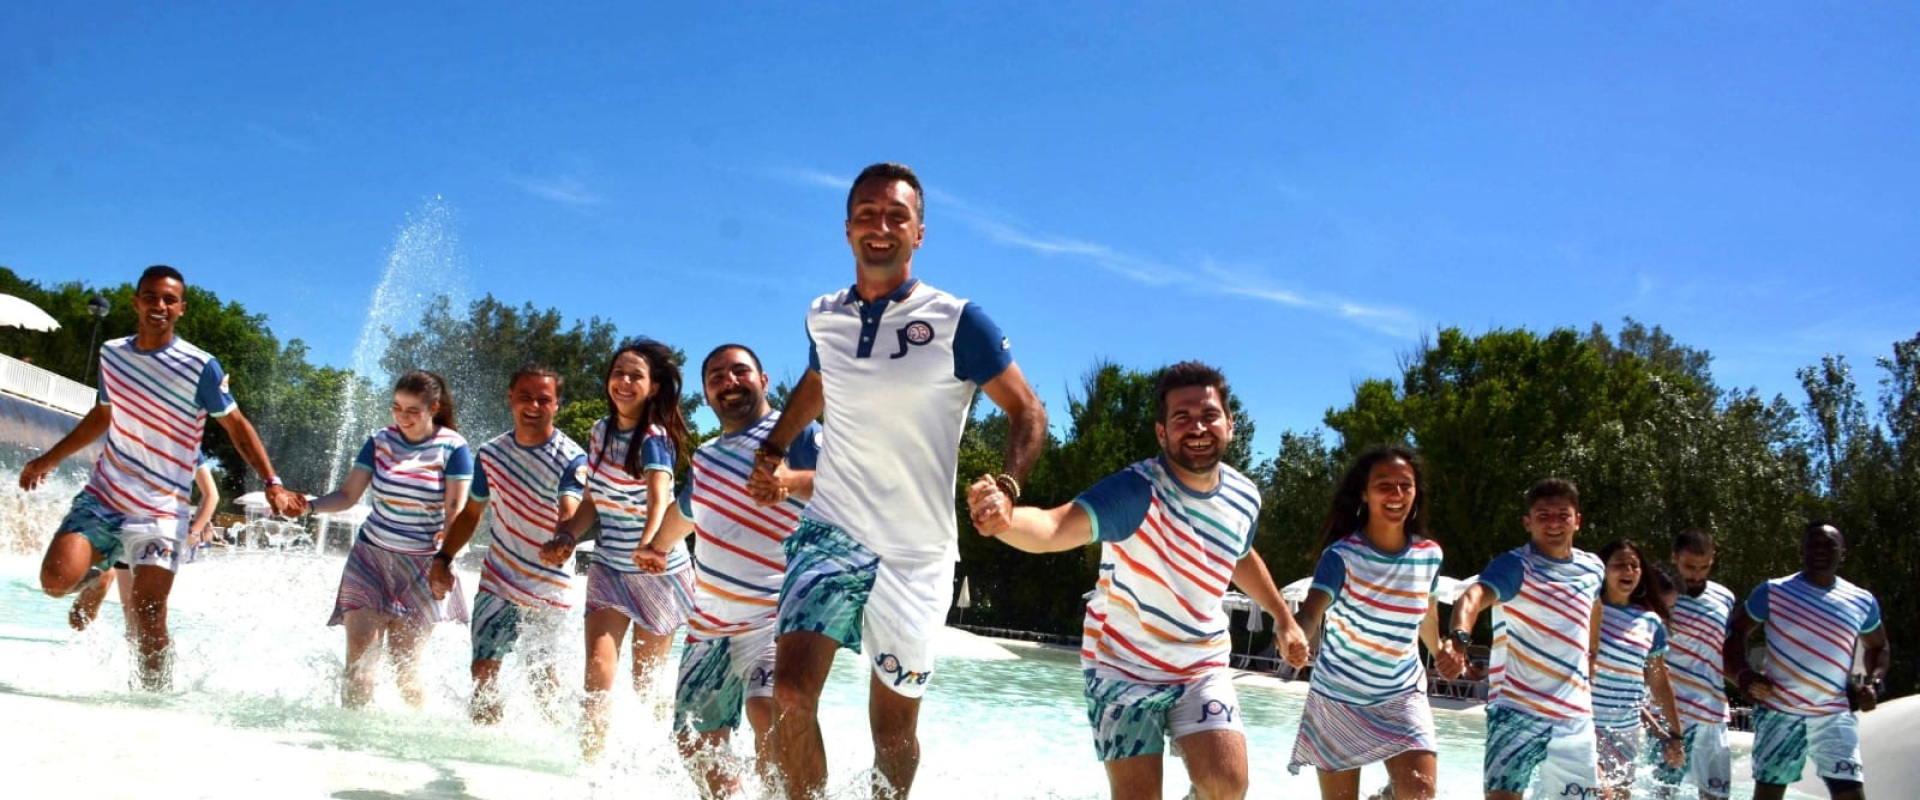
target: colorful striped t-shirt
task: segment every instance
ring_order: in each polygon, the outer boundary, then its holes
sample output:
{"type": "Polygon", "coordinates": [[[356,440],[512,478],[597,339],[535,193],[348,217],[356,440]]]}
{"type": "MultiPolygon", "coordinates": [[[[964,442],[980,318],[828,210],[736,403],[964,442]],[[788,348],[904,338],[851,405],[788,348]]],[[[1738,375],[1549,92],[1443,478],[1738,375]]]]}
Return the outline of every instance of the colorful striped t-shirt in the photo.
{"type": "Polygon", "coordinates": [[[1618,606],[1604,602],[1599,650],[1594,660],[1593,691],[1593,712],[1596,726],[1612,729],[1640,725],[1639,711],[1649,697],[1644,670],[1654,658],[1664,658],[1668,650],[1666,626],[1654,611],[1641,606],[1618,606]]]}
{"type": "Polygon", "coordinates": [[[1332,598],[1323,618],[1323,643],[1313,667],[1311,690],[1342,703],[1367,706],[1385,702],[1407,692],[1425,690],[1425,671],[1419,656],[1419,631],[1438,581],[1443,554],[1437,542],[1417,537],[1399,552],[1389,553],[1379,550],[1358,532],[1335,542],[1321,554],[1311,586],[1332,598]]]}
{"type": "Polygon", "coordinates": [[[1736,597],[1724,585],[1709,581],[1698,598],[1681,591],[1670,616],[1669,649],[1666,662],[1683,724],[1724,725],[1729,719],[1724,676],[1723,650],[1736,597]]]}
{"type": "Polygon", "coordinates": [[[447,527],[448,519],[445,494],[448,482],[471,480],[474,460],[465,438],[451,428],[439,427],[426,440],[416,443],[408,442],[396,427],[390,426],[373,433],[355,458],[354,469],[365,469],[371,474],[371,512],[361,526],[360,536],[387,550],[416,554],[437,552],[436,537],[447,527]]]}
{"type": "Polygon", "coordinates": [[[208,415],[223,416],[236,408],[220,364],[213,356],[177,337],[161,348],[145,352],[134,346],[135,336],[108,342],[100,348],[100,383],[98,403],[111,406],[108,438],[84,489],[108,508],[132,518],[171,519],[189,513],[193,475],[208,415]]]}
{"type": "Polygon", "coordinates": [[[1847,690],[1853,655],[1859,634],[1876,631],[1882,623],[1880,607],[1874,595],[1836,575],[1832,586],[1822,587],[1797,574],[1761,583],[1747,598],[1745,606],[1750,619],[1765,623],[1767,655],[1764,673],[1777,689],[1762,703],[1772,710],[1803,716],[1843,713],[1850,709],[1847,690]]]}
{"type": "Polygon", "coordinates": [[[567,565],[551,566],[540,561],[540,548],[551,539],[560,522],[559,506],[565,497],[581,498],[587,474],[587,457],[579,446],[557,429],[546,442],[530,447],[520,445],[510,430],[479,446],[472,501],[486,504],[490,511],[491,543],[481,569],[480,590],[523,605],[568,609],[567,593],[572,577],[567,565]]]}
{"type": "Polygon", "coordinates": [[[1510,708],[1536,716],[1574,720],[1592,719],[1592,703],[1588,672],[1589,650],[1593,610],[1604,580],[1605,566],[1594,554],[1575,549],[1567,560],[1548,557],[1529,543],[1495,558],[1476,580],[1490,588],[1500,600],[1493,613],[1494,636],[1489,667],[1490,692],[1489,705],[1510,708]]]}
{"type": "MultiPolygon", "coordinates": [[[[640,475],[630,475],[625,468],[626,458],[637,429],[609,432],[611,418],[601,418],[592,429],[590,447],[588,496],[594,505],[601,531],[593,557],[593,561],[625,574],[642,572],[631,558],[645,534],[649,511],[648,474],[658,470],[671,476],[674,466],[674,446],[661,425],[650,426],[640,441],[640,475]]],[[[692,567],[683,542],[668,553],[668,566],[664,574],[676,574],[692,567]]],[[[671,502],[672,496],[662,499],[671,502]]]]}
{"type": "MultiPolygon", "coordinates": [[[[697,527],[695,612],[688,619],[690,642],[735,635],[774,622],[787,564],[782,544],[797,527],[805,503],[796,497],[762,508],[747,494],[747,482],[754,466],[755,452],[781,416],[776,410],[743,430],[714,438],[694,451],[689,481],[677,497],[681,513],[697,527]]],[[[810,424],[788,445],[786,463],[792,469],[812,470],[818,461],[818,425],[810,424]]]]}

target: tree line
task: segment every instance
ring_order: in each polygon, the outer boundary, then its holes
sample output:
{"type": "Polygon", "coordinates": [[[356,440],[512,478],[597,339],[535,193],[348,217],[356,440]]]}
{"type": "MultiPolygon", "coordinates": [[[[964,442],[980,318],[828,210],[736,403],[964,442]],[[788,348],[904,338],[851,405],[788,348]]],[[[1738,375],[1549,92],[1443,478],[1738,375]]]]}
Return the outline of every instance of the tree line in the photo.
{"type": "MultiPolygon", "coordinates": [[[[1432,528],[1447,551],[1445,574],[1464,578],[1524,540],[1521,494],[1539,476],[1565,476],[1582,486],[1585,521],[1580,540],[1590,550],[1613,538],[1636,538],[1661,554],[1675,532],[1694,525],[1712,530],[1720,544],[1716,578],[1743,598],[1759,581],[1796,571],[1800,528],[1808,518],[1832,519],[1845,534],[1852,554],[1841,574],[1877,594],[1889,622],[1920,616],[1920,332],[1876,358],[1868,390],[1843,356],[1828,356],[1797,371],[1803,395],[1794,399],[1717,386],[1708,353],[1677,342],[1660,328],[1627,319],[1618,330],[1439,330],[1402,357],[1397,377],[1363,381],[1344,405],[1326,410],[1321,428],[1281,431],[1271,457],[1255,460],[1255,415],[1233,398],[1237,431],[1226,460],[1261,485],[1264,503],[1255,545],[1280,583],[1311,574],[1334,483],[1350,457],[1377,443],[1408,443],[1425,459],[1432,528]]],[[[614,324],[598,319],[570,322],[557,310],[511,305],[489,295],[458,310],[444,298],[428,305],[413,332],[389,335],[381,367],[394,373],[420,365],[446,374],[458,399],[462,431],[476,443],[508,428],[505,380],[523,362],[537,359],[561,371],[567,391],[559,426],[583,445],[593,421],[606,414],[601,372],[619,341],[614,324]]],[[[338,367],[310,364],[304,342],[277,340],[264,317],[192,285],[179,334],[219,357],[290,486],[322,492],[333,484],[329,449],[347,409],[358,403],[353,442],[386,422],[386,386],[338,367]]],[[[1096,362],[1082,377],[1025,487],[1023,502],[1056,505],[1133,461],[1156,454],[1151,393],[1159,369],[1096,362]]],[[[961,512],[961,576],[970,582],[969,622],[1077,636],[1082,620],[1081,596],[1097,578],[1097,547],[1035,557],[978,537],[961,512]]],[[[0,350],[82,382],[92,324],[85,304],[97,291],[113,304],[99,331],[101,341],[134,332],[130,284],[98,289],[72,283],[44,288],[0,266],[0,290],[38,304],[66,326],[53,334],[0,329],[0,350]]],[[[1007,422],[986,403],[963,436],[957,492],[974,477],[998,471],[1007,422]]],[[[1920,634],[1893,623],[1893,692],[1914,691],[1920,634]]],[[[242,464],[218,426],[210,426],[206,448],[224,465],[242,464]]],[[[696,363],[685,377],[683,404],[690,414],[701,402],[696,363]]],[[[223,492],[242,492],[244,469],[224,472],[223,492]]]]}

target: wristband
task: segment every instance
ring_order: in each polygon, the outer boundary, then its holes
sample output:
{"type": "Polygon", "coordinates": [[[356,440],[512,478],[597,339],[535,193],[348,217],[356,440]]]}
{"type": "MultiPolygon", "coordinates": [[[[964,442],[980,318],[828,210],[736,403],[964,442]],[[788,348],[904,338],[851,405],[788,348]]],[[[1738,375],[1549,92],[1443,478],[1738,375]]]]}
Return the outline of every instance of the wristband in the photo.
{"type": "Polygon", "coordinates": [[[453,561],[454,557],[443,551],[435,553],[432,560],[444,563],[450,568],[453,561]]]}
{"type": "Polygon", "coordinates": [[[1448,633],[1448,639],[1460,647],[1467,647],[1471,645],[1472,641],[1472,636],[1470,632],[1462,629],[1455,629],[1448,633]]]}
{"type": "Polygon", "coordinates": [[[557,530],[553,533],[556,538],[560,538],[564,537],[570,545],[577,543],[577,538],[572,534],[563,530],[557,530]]]}
{"type": "Polygon", "coordinates": [[[756,461],[770,457],[779,460],[783,460],[786,455],[786,449],[774,444],[770,441],[763,441],[755,452],[756,461]]]}
{"type": "Polygon", "coordinates": [[[283,482],[277,475],[275,476],[266,477],[263,482],[266,487],[280,487],[285,486],[283,482]]]}
{"type": "Polygon", "coordinates": [[[993,477],[993,483],[1012,501],[1019,501],[1021,493],[1021,488],[1017,480],[1007,473],[1001,473],[993,477]]]}

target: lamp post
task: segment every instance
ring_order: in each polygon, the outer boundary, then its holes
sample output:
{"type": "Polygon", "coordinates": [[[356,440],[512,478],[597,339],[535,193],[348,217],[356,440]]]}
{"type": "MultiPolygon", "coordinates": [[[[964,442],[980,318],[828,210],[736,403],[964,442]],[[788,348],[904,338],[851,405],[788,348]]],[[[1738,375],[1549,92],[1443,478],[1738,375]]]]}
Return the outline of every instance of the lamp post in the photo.
{"type": "MultiPolygon", "coordinates": [[[[88,302],[89,313],[96,319],[94,324],[87,353],[86,364],[83,368],[82,380],[88,380],[93,371],[94,359],[100,326],[105,317],[111,309],[111,302],[103,295],[96,294],[88,302]]],[[[90,384],[97,384],[97,379],[90,380],[90,384]]]]}

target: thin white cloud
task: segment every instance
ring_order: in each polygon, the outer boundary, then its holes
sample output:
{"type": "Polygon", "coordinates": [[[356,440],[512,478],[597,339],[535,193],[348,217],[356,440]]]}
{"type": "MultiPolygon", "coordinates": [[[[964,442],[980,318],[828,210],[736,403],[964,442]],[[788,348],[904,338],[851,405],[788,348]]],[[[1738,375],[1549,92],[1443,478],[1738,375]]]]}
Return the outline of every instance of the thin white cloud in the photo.
{"type": "MultiPolygon", "coordinates": [[[[1183,270],[1097,242],[1033,232],[1002,214],[938,189],[927,191],[927,197],[940,210],[994,243],[1048,257],[1061,257],[1080,261],[1146,286],[1169,286],[1183,270]]],[[[1196,270],[1212,281],[1194,286],[1196,291],[1263,301],[1291,308],[1326,314],[1396,338],[1412,336],[1419,327],[1412,314],[1397,308],[1371,306],[1339,298],[1310,296],[1274,284],[1261,276],[1230,270],[1203,258],[1196,270]]],[[[819,188],[844,189],[848,179],[806,169],[768,170],[768,174],[791,183],[819,188]]]]}
{"type": "Polygon", "coordinates": [[[568,205],[595,205],[603,202],[604,198],[590,189],[582,179],[574,175],[566,175],[550,177],[536,177],[520,175],[508,175],[504,180],[509,184],[539,198],[568,205]]]}

